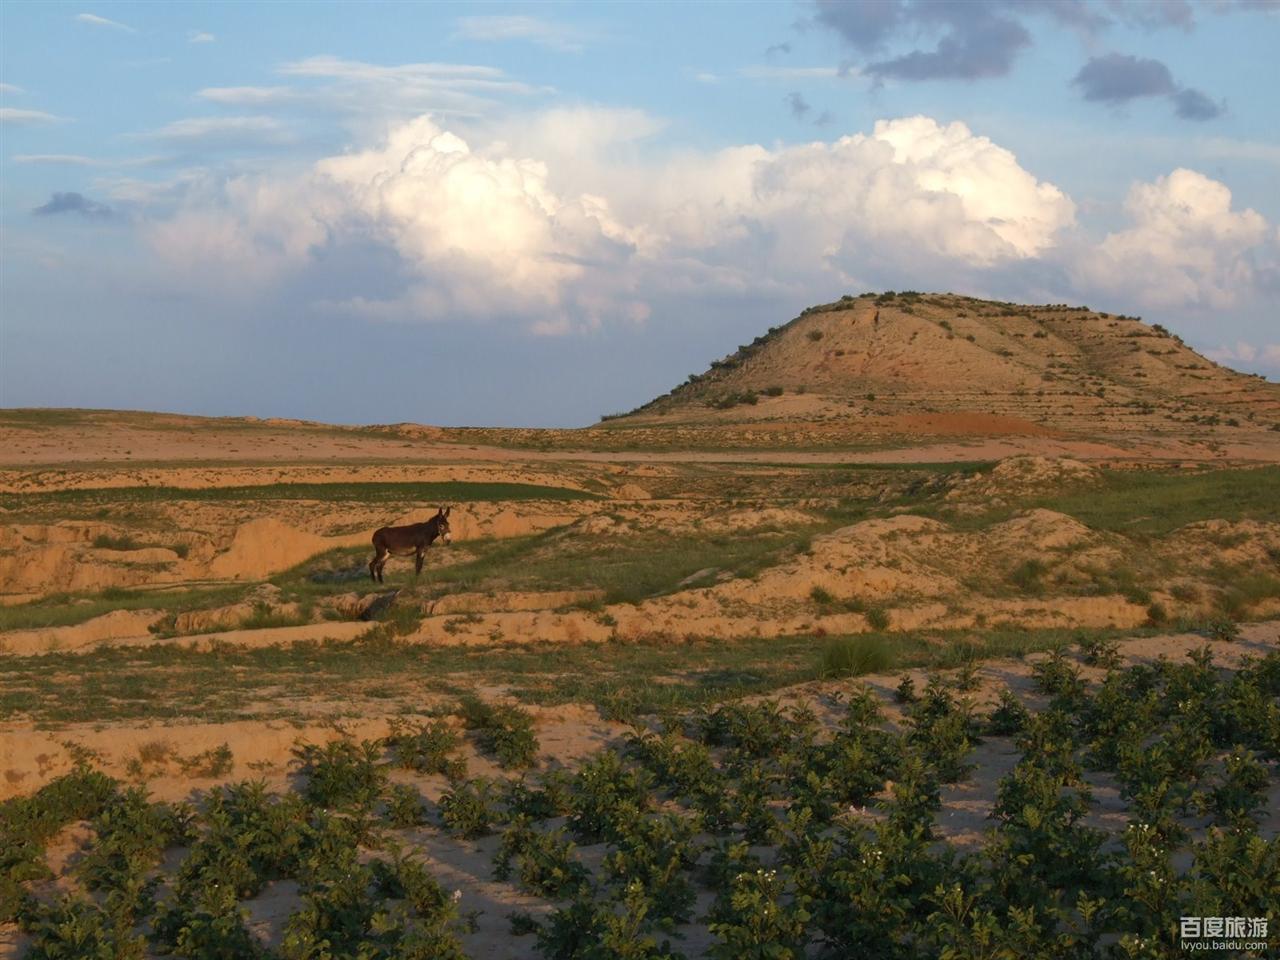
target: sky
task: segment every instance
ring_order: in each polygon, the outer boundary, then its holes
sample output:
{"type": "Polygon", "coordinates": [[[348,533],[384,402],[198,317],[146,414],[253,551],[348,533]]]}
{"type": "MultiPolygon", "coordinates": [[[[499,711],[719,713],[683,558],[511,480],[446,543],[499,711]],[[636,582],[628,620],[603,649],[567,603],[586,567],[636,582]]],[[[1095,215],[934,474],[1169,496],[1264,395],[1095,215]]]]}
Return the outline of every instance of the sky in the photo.
{"type": "Polygon", "coordinates": [[[1081,304],[1162,323],[1220,363],[1280,380],[1280,3],[1269,0],[1016,0],[727,3],[6,3],[0,4],[0,406],[79,406],[305,418],[340,423],[418,422],[451,425],[578,426],[643,403],[809,305],[886,288],[953,292],[1008,301],[1081,304]]]}

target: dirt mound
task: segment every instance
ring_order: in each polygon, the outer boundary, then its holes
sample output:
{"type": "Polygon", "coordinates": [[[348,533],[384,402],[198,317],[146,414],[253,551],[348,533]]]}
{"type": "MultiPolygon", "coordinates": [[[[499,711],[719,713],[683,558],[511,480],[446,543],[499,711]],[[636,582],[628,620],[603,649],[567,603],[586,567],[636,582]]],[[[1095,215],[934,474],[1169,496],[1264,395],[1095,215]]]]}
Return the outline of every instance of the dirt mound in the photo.
{"type": "Polygon", "coordinates": [[[998,503],[1003,498],[1022,497],[1043,493],[1053,493],[1067,488],[1097,483],[1102,475],[1097,467],[1069,458],[1037,456],[1016,456],[1001,460],[992,470],[960,480],[947,494],[947,499],[955,501],[998,503]]]}
{"type": "Polygon", "coordinates": [[[78,652],[103,642],[123,638],[148,637],[150,628],[163,620],[163,614],[154,610],[115,610],[79,624],[57,627],[11,631],[0,634],[0,654],[19,656],[58,652],[78,652]]]}
{"type": "Polygon", "coordinates": [[[298,603],[280,603],[280,588],[268,583],[260,585],[242,600],[236,603],[218,607],[182,612],[173,617],[172,631],[181,634],[189,634],[238,628],[254,618],[272,617],[279,618],[297,617],[301,611],[298,603]]]}
{"type": "MultiPolygon", "coordinates": [[[[513,507],[497,503],[468,503],[454,508],[449,517],[452,537],[456,541],[490,538],[502,539],[538,533],[573,522],[597,507],[590,503],[548,503],[533,501],[513,507]]],[[[394,520],[394,526],[425,522],[435,514],[437,508],[427,507],[404,513],[394,520]]]]}
{"type": "Polygon", "coordinates": [[[86,543],[99,536],[109,536],[119,532],[108,524],[76,522],[65,522],[51,525],[33,524],[20,524],[0,525],[0,550],[19,550],[35,545],[86,543]]]}
{"type": "Polygon", "coordinates": [[[296,529],[271,517],[262,517],[245,522],[237,529],[228,549],[214,558],[208,565],[208,576],[226,579],[260,579],[290,568],[335,545],[330,539],[296,529]]]}
{"type": "Polygon", "coordinates": [[[1066,549],[1097,541],[1097,535],[1085,525],[1066,515],[1045,509],[1034,509],[992,527],[988,536],[989,543],[998,550],[1009,554],[1066,549]]]}
{"type": "Polygon", "coordinates": [[[612,498],[620,500],[647,500],[651,498],[651,494],[644,488],[637,484],[631,483],[624,483],[613,489],[610,494],[612,498]]]}
{"type": "Polygon", "coordinates": [[[87,522],[65,522],[51,525],[20,524],[0,526],[0,594],[38,595],[66,591],[96,591],[111,587],[133,586],[148,583],[172,583],[182,578],[179,554],[167,547],[134,543],[128,532],[107,524],[87,522]]]}

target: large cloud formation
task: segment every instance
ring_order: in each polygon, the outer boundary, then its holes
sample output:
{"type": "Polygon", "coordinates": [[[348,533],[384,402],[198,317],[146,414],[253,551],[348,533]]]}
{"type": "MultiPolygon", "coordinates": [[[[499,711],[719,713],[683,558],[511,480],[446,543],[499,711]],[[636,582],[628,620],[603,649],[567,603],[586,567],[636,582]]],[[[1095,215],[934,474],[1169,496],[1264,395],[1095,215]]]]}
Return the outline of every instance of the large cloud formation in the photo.
{"type": "Polygon", "coordinates": [[[1274,269],[1265,259],[1275,254],[1275,236],[1264,218],[1253,209],[1231,210],[1232,194],[1225,185],[1195,171],[1181,168],[1152,182],[1134,184],[1124,206],[1133,226],[1110,234],[1076,266],[1079,280],[1104,290],[1122,292],[1152,306],[1178,306],[1190,304],[1218,308],[1230,306],[1258,283],[1260,272],[1274,269]]]}
{"type": "MultiPolygon", "coordinates": [[[[609,119],[586,112],[548,115],[547,124],[560,144],[590,143],[578,152],[571,176],[559,177],[547,160],[526,155],[501,140],[476,146],[424,116],[396,127],[376,147],[322,160],[302,179],[238,178],[224,186],[213,204],[205,194],[156,229],[157,249],[180,263],[229,266],[251,260],[243,276],[254,278],[302,267],[318,248],[358,237],[394,249],[409,279],[409,291],[368,290],[346,304],[359,313],[426,318],[499,315],[518,318],[540,332],[560,332],[616,319],[643,320],[649,308],[637,291],[724,290],[742,292],[766,286],[810,287],[816,278],[855,278],[868,261],[939,262],[980,269],[1040,256],[1054,245],[1056,233],[1074,222],[1074,204],[1056,186],[1038,181],[1010,152],[958,123],[944,125],[924,116],[877,122],[872,133],[775,149],[755,145],[661,158],[638,166],[614,163],[601,139],[626,139],[609,119]]],[[[524,137],[530,143],[549,140],[546,129],[524,137]]]]}

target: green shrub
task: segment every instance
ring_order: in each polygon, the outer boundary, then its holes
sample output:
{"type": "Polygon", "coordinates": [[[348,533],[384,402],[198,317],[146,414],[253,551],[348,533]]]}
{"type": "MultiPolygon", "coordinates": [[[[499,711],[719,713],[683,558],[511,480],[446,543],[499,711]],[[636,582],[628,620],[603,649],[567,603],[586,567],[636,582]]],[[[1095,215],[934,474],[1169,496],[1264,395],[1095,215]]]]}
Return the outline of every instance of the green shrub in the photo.
{"type": "Polygon", "coordinates": [[[913,678],[908,674],[903,674],[898,685],[895,689],[894,698],[896,703],[903,704],[910,704],[917,701],[918,697],[913,678]]]}
{"type": "Polygon", "coordinates": [[[563,838],[563,831],[541,832],[533,827],[528,817],[520,815],[515,817],[504,833],[495,858],[493,875],[496,880],[505,881],[511,877],[513,862],[522,888],[529,892],[553,899],[559,899],[571,895],[588,883],[588,874],[585,868],[574,856],[574,845],[563,838]]]}
{"type": "Polygon", "coordinates": [[[876,636],[851,636],[832,639],[824,649],[822,657],[822,674],[826,677],[837,677],[858,676],[870,673],[883,672],[890,669],[893,659],[892,650],[883,638],[876,636]]]}
{"type": "Polygon", "coordinates": [[[358,744],[347,740],[335,740],[323,746],[307,744],[295,749],[294,754],[301,762],[301,771],[306,778],[303,795],[309,802],[324,807],[340,808],[353,807],[367,810],[373,806],[381,796],[387,781],[386,769],[379,764],[381,749],[377,742],[365,740],[358,744]]]}
{"type": "Polygon", "coordinates": [[[1012,570],[1008,576],[1009,582],[1024,592],[1031,594],[1038,594],[1044,591],[1043,577],[1047,572],[1047,567],[1043,561],[1035,558],[1030,558],[1025,560],[1012,570]]]}
{"type": "Polygon", "coordinates": [[[1097,638],[1092,638],[1082,634],[1077,640],[1077,645],[1083,661],[1086,665],[1099,667],[1110,670],[1119,667],[1121,663],[1121,658],[1117,641],[1097,638]]]}
{"type": "Polygon", "coordinates": [[[1266,804],[1270,780],[1266,766],[1261,763],[1244,747],[1237,745],[1224,760],[1224,771],[1219,781],[1210,794],[1211,807],[1222,820],[1228,823],[1239,823],[1249,820],[1253,812],[1266,804]]]}
{"type": "Polygon", "coordinates": [[[1226,617],[1218,617],[1207,622],[1204,629],[1206,635],[1213,640],[1223,642],[1232,642],[1238,640],[1240,636],[1239,626],[1231,619],[1226,617]]]}
{"type": "Polygon", "coordinates": [[[868,624],[873,630],[880,631],[888,630],[890,623],[890,618],[888,612],[883,608],[879,606],[869,606],[865,612],[865,616],[868,624]]]}
{"type": "Polygon", "coordinates": [[[652,779],[645,770],[627,767],[618,753],[607,750],[584,762],[572,781],[569,822],[572,831],[582,842],[593,843],[617,837],[621,823],[629,822],[635,809],[648,810],[653,801],[651,793],[652,779]]]}
{"type": "Polygon", "coordinates": [[[533,732],[533,718],[528,712],[515,705],[487,703],[469,695],[461,701],[461,712],[467,729],[475,732],[481,750],[496,757],[500,765],[505,768],[530,767],[536,762],[538,742],[533,732]]]}
{"type": "Polygon", "coordinates": [[[461,744],[461,738],[448,722],[441,718],[414,729],[400,729],[387,738],[394,762],[401,767],[423,773],[443,775],[455,780],[466,775],[466,763],[462,758],[455,755],[461,744]]]}
{"type": "Polygon", "coordinates": [[[1011,736],[1020,732],[1025,728],[1030,714],[1024,704],[1006,687],[1001,692],[997,706],[987,718],[986,729],[989,734],[1000,736],[1011,736]]]}
{"type": "Polygon", "coordinates": [[[115,536],[106,534],[98,534],[92,542],[92,546],[97,549],[106,549],[120,551],[134,551],[142,549],[144,545],[128,535],[115,536]]]}
{"type": "Polygon", "coordinates": [[[426,808],[420,793],[414,786],[407,784],[393,784],[387,794],[386,819],[392,826],[403,829],[422,825],[427,822],[426,808]]]}
{"type": "Polygon", "coordinates": [[[452,784],[441,796],[439,807],[442,821],[446,827],[464,839],[477,839],[490,833],[494,822],[500,820],[501,814],[497,803],[498,795],[493,783],[484,777],[452,784]]]}

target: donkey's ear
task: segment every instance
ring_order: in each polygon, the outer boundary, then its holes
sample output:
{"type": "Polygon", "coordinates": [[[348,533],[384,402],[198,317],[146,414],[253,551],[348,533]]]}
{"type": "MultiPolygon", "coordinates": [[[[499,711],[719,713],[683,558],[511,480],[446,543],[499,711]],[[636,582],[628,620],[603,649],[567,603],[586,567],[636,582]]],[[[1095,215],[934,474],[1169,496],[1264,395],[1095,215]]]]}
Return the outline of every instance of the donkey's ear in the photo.
{"type": "Polygon", "coordinates": [[[451,511],[451,506],[442,508],[443,515],[447,518],[451,511]]]}

